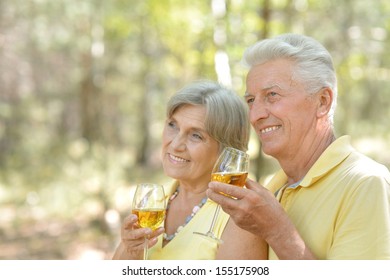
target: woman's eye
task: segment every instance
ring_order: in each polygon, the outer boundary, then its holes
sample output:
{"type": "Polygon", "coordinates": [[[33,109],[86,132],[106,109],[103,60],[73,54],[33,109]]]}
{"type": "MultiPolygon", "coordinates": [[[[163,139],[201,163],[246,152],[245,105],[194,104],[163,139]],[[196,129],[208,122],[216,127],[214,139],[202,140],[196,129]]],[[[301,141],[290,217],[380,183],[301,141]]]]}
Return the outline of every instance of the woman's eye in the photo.
{"type": "Polygon", "coordinates": [[[204,138],[202,134],[198,132],[192,132],[190,135],[191,139],[195,141],[203,141],[204,138]]]}
{"type": "Polygon", "coordinates": [[[170,121],[166,124],[170,127],[175,127],[175,123],[172,121],[170,121]]]}
{"type": "Polygon", "coordinates": [[[167,123],[167,127],[172,130],[177,130],[177,126],[175,122],[173,121],[168,121],[167,123]]]}

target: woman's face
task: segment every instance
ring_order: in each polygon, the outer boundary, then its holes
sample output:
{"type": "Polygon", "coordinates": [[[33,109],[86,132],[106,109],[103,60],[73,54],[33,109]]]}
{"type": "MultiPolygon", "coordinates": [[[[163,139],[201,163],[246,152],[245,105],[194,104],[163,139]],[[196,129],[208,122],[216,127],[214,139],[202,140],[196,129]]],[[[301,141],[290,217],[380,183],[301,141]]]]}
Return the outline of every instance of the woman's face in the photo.
{"type": "Polygon", "coordinates": [[[172,116],[166,120],[166,122],[163,133],[162,150],[162,161],[165,174],[177,180],[192,184],[206,183],[210,181],[211,172],[214,164],[219,154],[219,143],[210,136],[205,129],[205,123],[206,107],[199,105],[184,105],[176,110],[172,116]]]}

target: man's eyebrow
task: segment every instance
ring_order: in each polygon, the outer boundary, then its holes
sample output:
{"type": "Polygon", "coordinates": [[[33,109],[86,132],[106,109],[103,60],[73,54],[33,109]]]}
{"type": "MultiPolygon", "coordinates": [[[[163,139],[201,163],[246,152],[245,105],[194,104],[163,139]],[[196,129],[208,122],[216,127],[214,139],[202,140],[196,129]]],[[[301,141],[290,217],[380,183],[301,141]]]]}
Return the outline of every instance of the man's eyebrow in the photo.
{"type": "Polygon", "coordinates": [[[272,88],[276,87],[280,89],[284,89],[278,84],[272,84],[272,85],[264,87],[262,90],[268,90],[272,88]]]}
{"type": "MultiPolygon", "coordinates": [[[[282,87],[277,84],[271,84],[273,85],[263,87],[263,88],[258,91],[265,91],[273,88],[276,87],[280,89],[284,89],[282,87]]],[[[253,96],[253,94],[246,92],[245,92],[243,97],[253,96]]]]}

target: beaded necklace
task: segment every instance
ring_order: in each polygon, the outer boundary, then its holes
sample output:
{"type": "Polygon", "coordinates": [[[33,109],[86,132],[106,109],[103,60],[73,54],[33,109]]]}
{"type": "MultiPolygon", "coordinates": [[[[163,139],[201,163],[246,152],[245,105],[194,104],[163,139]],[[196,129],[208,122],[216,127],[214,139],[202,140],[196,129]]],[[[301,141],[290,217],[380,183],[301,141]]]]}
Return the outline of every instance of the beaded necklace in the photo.
{"type": "MultiPolygon", "coordinates": [[[[176,232],[170,235],[167,235],[165,232],[163,235],[163,239],[166,241],[170,241],[187,225],[206,202],[207,201],[207,197],[206,197],[202,199],[198,205],[194,206],[190,215],[186,217],[185,222],[185,223],[177,228],[176,232]]],[[[176,190],[171,196],[168,201],[168,204],[166,209],[168,212],[170,205],[171,201],[175,199],[177,196],[179,192],[179,188],[176,189],[176,190]]]]}

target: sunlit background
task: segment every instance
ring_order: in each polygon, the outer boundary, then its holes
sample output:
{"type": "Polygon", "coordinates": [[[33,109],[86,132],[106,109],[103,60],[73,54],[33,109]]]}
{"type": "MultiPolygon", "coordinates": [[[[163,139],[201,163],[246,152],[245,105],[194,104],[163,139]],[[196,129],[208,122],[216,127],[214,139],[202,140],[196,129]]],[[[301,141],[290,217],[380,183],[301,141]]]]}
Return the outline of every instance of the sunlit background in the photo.
{"type": "MultiPolygon", "coordinates": [[[[239,63],[245,48],[260,39],[286,32],[302,33],[314,37],[324,44],[333,55],[339,78],[339,98],[335,124],[338,135],[351,134],[356,148],[390,168],[390,134],[389,130],[390,108],[390,0],[340,0],[198,0],[1,0],[0,5],[0,259],[110,259],[119,240],[120,222],[130,209],[132,186],[143,181],[170,182],[161,172],[159,148],[166,102],[171,95],[187,83],[202,78],[214,79],[236,90],[241,96],[244,92],[245,69],[239,63]]],[[[259,145],[254,134],[250,144],[252,176],[264,181],[277,167],[276,162],[259,153],[259,145]]]]}

